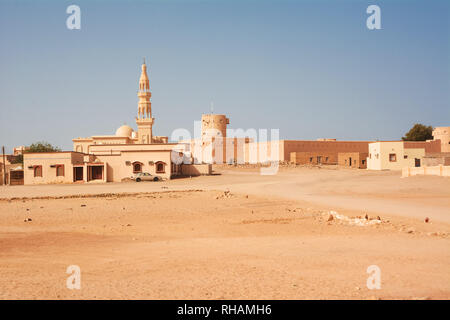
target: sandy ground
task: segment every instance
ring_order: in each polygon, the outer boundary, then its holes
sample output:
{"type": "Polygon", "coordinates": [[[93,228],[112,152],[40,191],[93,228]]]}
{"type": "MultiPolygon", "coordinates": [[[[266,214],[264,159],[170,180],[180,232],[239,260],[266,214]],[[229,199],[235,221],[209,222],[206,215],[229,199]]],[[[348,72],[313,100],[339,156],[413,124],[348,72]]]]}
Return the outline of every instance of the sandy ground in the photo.
{"type": "Polygon", "coordinates": [[[0,298],[5,299],[129,299],[393,299],[450,299],[450,178],[423,176],[400,179],[400,172],[370,172],[363,170],[344,170],[309,168],[282,168],[276,176],[261,176],[257,169],[232,168],[226,166],[215,169],[220,175],[181,179],[162,182],[0,187],[0,298]],[[366,285],[367,267],[375,264],[381,269],[381,290],[369,290],[366,285]],[[81,290],[69,290],[66,286],[68,265],[78,265],[81,269],[81,290]],[[328,222],[331,210],[350,218],[361,217],[362,227],[336,217],[328,222]]]}

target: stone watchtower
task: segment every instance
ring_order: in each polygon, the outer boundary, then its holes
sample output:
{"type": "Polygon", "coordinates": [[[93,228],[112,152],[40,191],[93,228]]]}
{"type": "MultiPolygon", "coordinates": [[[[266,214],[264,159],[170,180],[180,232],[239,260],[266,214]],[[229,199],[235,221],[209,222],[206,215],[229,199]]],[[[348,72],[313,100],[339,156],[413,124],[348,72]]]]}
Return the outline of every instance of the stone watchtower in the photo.
{"type": "Polygon", "coordinates": [[[433,139],[436,140],[441,140],[441,152],[450,152],[450,127],[436,127],[433,131],[433,139]]]}
{"type": "Polygon", "coordinates": [[[202,114],[202,125],[201,129],[202,139],[210,138],[215,137],[219,137],[226,138],[227,123],[229,125],[229,119],[225,115],[213,114],[202,114]]]}
{"type": "Polygon", "coordinates": [[[138,130],[137,135],[138,143],[143,144],[152,144],[152,126],[154,122],[154,118],[152,118],[151,107],[151,101],[150,103],[151,94],[149,86],[149,81],[147,73],[147,69],[145,59],[141,67],[141,75],[139,81],[139,88],[138,95],[139,99],[138,106],[138,115],[136,118],[136,122],[138,130]]]}

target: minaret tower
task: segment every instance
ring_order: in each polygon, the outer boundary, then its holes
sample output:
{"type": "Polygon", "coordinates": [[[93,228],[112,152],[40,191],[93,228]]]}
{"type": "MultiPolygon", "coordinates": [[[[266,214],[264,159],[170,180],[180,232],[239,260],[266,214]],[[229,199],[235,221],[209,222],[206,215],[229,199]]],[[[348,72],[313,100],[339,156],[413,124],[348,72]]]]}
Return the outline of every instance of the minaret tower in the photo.
{"type": "Polygon", "coordinates": [[[138,143],[143,144],[152,144],[152,126],[154,122],[154,118],[152,118],[151,107],[151,101],[150,103],[151,94],[149,86],[149,81],[147,73],[147,69],[144,58],[143,63],[141,67],[141,75],[139,81],[139,88],[138,95],[139,99],[138,106],[138,115],[136,118],[136,122],[138,129],[137,135],[138,137],[138,143]]]}

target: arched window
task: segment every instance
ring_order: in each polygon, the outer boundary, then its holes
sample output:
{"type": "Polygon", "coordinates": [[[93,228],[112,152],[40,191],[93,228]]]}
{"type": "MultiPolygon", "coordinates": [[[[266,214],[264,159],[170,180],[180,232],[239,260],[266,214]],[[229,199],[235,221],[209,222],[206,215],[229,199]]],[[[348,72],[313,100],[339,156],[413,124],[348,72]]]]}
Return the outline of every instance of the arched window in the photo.
{"type": "Polygon", "coordinates": [[[165,165],[166,165],[165,163],[160,161],[161,162],[156,162],[156,173],[165,173],[165,165]]]}
{"type": "Polygon", "coordinates": [[[39,166],[34,166],[34,177],[42,177],[42,166],[38,165],[39,166]]]}
{"type": "Polygon", "coordinates": [[[133,162],[133,173],[138,173],[142,172],[142,163],[140,162],[133,162]]]}

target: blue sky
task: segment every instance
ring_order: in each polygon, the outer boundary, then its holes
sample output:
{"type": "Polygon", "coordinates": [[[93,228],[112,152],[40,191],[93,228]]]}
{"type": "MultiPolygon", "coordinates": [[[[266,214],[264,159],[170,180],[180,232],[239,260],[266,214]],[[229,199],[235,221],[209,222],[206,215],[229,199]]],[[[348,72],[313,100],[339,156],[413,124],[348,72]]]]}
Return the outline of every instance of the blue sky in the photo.
{"type": "Polygon", "coordinates": [[[281,138],[290,139],[332,138],[354,140],[378,139],[387,140],[399,139],[416,122],[434,126],[450,126],[450,1],[345,1],[263,1],[235,0],[223,1],[8,1],[0,0],[0,143],[10,150],[15,146],[44,140],[68,150],[72,148],[71,138],[114,133],[116,128],[125,123],[135,127],[134,118],[137,112],[137,90],[142,56],[148,61],[156,135],[170,135],[175,128],[193,129],[193,122],[210,111],[210,102],[214,101],[214,112],[227,114],[233,128],[279,128],[281,138]],[[67,30],[66,25],[66,7],[75,3],[81,7],[81,30],[67,30]],[[381,7],[381,30],[368,30],[366,26],[366,7],[375,3],[381,7]]]}

